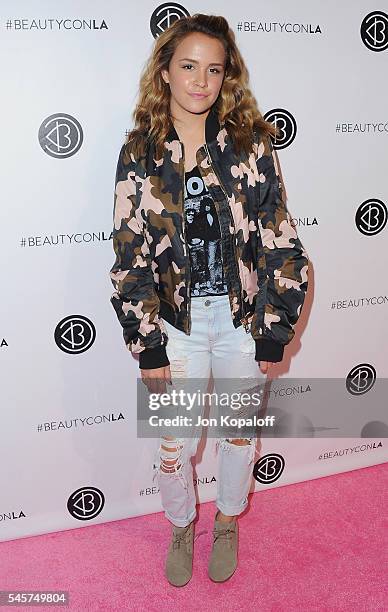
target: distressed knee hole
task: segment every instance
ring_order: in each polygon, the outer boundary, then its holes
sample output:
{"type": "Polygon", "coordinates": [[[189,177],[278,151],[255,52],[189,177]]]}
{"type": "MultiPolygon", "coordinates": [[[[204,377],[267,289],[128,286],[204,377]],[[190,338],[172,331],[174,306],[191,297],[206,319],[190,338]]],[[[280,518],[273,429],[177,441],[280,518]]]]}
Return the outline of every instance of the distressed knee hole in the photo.
{"type": "Polygon", "coordinates": [[[167,462],[164,462],[162,461],[160,468],[162,472],[167,473],[174,473],[181,468],[181,464],[177,465],[176,470],[175,467],[175,463],[173,463],[171,467],[168,469],[167,469],[168,467],[167,462]]]}
{"type": "Polygon", "coordinates": [[[181,463],[177,464],[180,457],[183,445],[178,442],[176,438],[170,437],[162,437],[162,442],[160,448],[163,451],[167,451],[167,453],[172,453],[177,455],[174,457],[167,458],[164,453],[160,457],[161,462],[160,467],[161,471],[168,473],[174,473],[178,471],[181,467],[181,463]]]}
{"type": "Polygon", "coordinates": [[[170,355],[170,358],[169,356],[171,376],[173,377],[184,378],[186,377],[187,365],[187,357],[184,357],[176,359],[172,359],[170,355]]]}
{"type": "Polygon", "coordinates": [[[231,440],[227,439],[226,438],[227,442],[229,442],[236,445],[246,445],[251,444],[251,443],[250,439],[233,439],[231,440]]]}

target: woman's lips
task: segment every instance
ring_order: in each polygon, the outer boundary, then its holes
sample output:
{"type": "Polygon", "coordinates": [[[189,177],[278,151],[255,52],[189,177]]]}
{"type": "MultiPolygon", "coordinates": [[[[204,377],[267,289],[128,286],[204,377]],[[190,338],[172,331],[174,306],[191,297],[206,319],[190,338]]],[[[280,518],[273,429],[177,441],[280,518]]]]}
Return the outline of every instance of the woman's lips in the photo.
{"type": "Polygon", "coordinates": [[[195,98],[200,99],[207,97],[207,94],[201,94],[191,93],[190,95],[195,98]]]}

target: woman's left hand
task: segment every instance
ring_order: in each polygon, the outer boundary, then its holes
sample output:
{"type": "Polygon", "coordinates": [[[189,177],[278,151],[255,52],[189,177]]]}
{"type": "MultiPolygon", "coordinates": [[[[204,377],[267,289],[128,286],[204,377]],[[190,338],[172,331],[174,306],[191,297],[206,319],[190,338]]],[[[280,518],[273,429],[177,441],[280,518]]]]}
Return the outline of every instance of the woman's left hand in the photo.
{"type": "Polygon", "coordinates": [[[262,373],[266,374],[270,368],[273,364],[273,362],[263,361],[259,361],[259,366],[262,373]]]}

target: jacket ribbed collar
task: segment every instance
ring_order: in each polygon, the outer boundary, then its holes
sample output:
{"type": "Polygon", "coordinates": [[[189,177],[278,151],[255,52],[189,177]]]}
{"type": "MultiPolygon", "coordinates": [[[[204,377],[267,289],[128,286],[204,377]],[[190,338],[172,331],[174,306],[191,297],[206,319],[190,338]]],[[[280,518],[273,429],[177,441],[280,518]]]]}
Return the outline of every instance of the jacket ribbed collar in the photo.
{"type": "MultiPolygon", "coordinates": [[[[205,123],[205,139],[207,144],[215,141],[219,132],[223,126],[220,122],[218,118],[218,114],[213,104],[206,118],[205,123]]],[[[167,136],[166,141],[170,142],[174,140],[178,140],[179,142],[179,137],[173,125],[167,136]]]]}

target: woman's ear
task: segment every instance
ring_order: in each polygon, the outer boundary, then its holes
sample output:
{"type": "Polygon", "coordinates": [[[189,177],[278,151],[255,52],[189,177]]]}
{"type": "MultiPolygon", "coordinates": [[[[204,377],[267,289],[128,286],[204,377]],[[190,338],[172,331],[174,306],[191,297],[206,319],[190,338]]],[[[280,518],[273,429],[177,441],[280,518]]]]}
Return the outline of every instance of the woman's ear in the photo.
{"type": "Polygon", "coordinates": [[[168,78],[168,71],[164,69],[164,70],[161,71],[162,77],[165,82],[165,83],[169,83],[168,78]]]}

